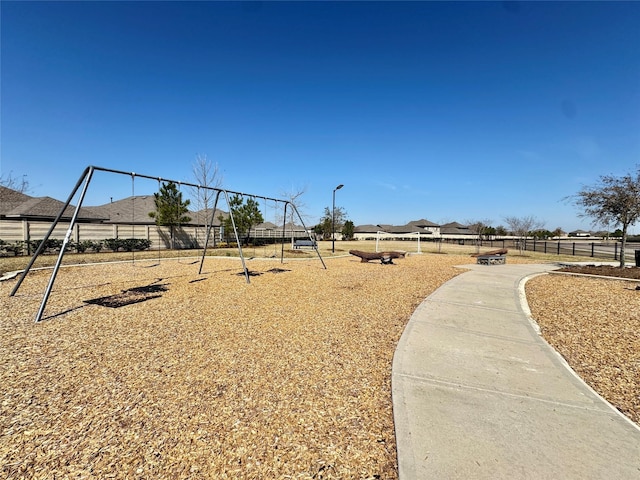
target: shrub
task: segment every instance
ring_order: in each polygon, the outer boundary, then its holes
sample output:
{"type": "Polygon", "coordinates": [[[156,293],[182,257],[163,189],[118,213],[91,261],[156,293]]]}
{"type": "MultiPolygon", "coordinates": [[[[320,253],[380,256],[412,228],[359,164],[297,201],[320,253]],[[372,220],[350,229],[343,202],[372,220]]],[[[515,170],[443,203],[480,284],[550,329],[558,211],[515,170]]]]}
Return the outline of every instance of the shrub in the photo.
{"type": "MultiPolygon", "coordinates": [[[[49,238],[45,243],[43,248],[42,253],[54,253],[58,252],[62,248],[63,240],[57,239],[53,239],[49,238]]],[[[35,252],[39,248],[43,241],[42,239],[36,240],[29,241],[31,248],[31,250],[35,252]]],[[[68,250],[74,247],[71,243],[66,245],[68,250]]]]}
{"type": "Polygon", "coordinates": [[[136,248],[138,250],[145,250],[149,248],[150,248],[152,242],[150,240],[146,239],[137,239],[136,248]]]}
{"type": "Polygon", "coordinates": [[[121,244],[125,251],[130,252],[138,250],[144,250],[149,248],[151,244],[151,240],[143,239],[127,238],[129,239],[122,239],[121,244]]]}
{"type": "Polygon", "coordinates": [[[121,246],[121,240],[116,238],[108,238],[103,241],[104,247],[105,245],[108,249],[114,251],[112,252],[117,252],[121,246]]]}
{"type": "Polygon", "coordinates": [[[95,244],[93,241],[89,240],[83,240],[85,241],[76,242],[74,243],[74,247],[77,253],[83,253],[87,250],[91,249],[95,249],[95,244]]]}
{"type": "Polygon", "coordinates": [[[129,252],[137,250],[144,250],[148,249],[151,245],[151,241],[147,239],[137,239],[133,238],[121,239],[111,238],[104,240],[104,245],[109,249],[115,252],[119,251],[121,248],[125,251],[129,252]]]}
{"type": "Polygon", "coordinates": [[[0,256],[9,256],[11,253],[15,256],[24,255],[24,250],[25,242],[21,241],[16,242],[12,243],[9,243],[0,239],[0,256]]]}

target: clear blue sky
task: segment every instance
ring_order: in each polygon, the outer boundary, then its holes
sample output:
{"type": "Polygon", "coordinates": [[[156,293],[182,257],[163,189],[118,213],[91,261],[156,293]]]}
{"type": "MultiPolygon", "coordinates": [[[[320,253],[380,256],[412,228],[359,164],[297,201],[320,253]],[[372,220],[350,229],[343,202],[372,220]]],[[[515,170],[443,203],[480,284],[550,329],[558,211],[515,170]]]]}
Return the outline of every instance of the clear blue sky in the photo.
{"type": "MultiPolygon", "coordinates": [[[[194,158],[201,153],[218,164],[227,189],[278,197],[288,190],[306,187],[305,208],[312,225],[331,204],[333,188],[344,183],[335,200],[356,224],[403,223],[425,217],[435,223],[487,219],[500,226],[505,216],[535,215],[549,229],[591,228],[564,199],[605,174],[621,175],[634,171],[640,158],[640,2],[337,2],[130,2],[1,2],[1,174],[27,175],[32,195],[64,199],[88,164],[191,182],[194,158]]],[[[93,181],[86,204],[97,205],[132,194],[128,177],[99,174],[93,181]]],[[[136,193],[152,193],[158,185],[139,182],[136,193]]]]}

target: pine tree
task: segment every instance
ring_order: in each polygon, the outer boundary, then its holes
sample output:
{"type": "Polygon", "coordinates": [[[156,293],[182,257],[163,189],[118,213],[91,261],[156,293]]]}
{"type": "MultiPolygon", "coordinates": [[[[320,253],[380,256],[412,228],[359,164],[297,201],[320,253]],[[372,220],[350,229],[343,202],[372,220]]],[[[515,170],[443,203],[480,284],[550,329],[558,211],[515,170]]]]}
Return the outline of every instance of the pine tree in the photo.
{"type": "Polygon", "coordinates": [[[149,213],[149,217],[154,218],[157,226],[170,226],[171,248],[175,248],[175,228],[191,221],[190,217],[186,215],[190,201],[188,199],[183,201],[181,193],[174,182],[167,182],[162,185],[158,193],[154,193],[154,200],[156,211],[149,213]]]}

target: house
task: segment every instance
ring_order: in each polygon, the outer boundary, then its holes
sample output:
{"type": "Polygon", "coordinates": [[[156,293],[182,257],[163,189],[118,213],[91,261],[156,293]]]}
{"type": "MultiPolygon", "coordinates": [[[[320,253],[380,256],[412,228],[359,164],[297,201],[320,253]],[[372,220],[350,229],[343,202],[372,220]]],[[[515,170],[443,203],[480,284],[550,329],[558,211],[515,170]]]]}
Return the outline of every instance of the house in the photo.
{"type": "MultiPolygon", "coordinates": [[[[65,203],[50,197],[33,197],[0,185],[0,240],[11,243],[44,238],[52,223],[60,213],[65,203]]],[[[76,219],[78,225],[89,225],[98,224],[106,220],[98,213],[85,208],[81,208],[76,219]]],[[[64,238],[70,222],[76,211],[75,207],[69,205],[62,214],[60,226],[56,228],[52,234],[56,238],[64,238]]]]}
{"type": "MultiPolygon", "coordinates": [[[[221,220],[229,216],[228,212],[216,208],[212,219],[212,209],[204,209],[197,211],[188,211],[186,215],[191,219],[178,229],[156,225],[154,219],[148,215],[156,209],[154,195],[141,195],[129,197],[98,206],[83,206],[78,213],[72,233],[71,240],[77,242],[86,240],[99,241],[109,238],[129,238],[148,239],[155,245],[167,248],[174,243],[180,248],[196,248],[204,246],[207,227],[211,221],[213,226],[212,238],[222,238],[223,228],[221,220]]],[[[10,243],[43,239],[65,204],[50,197],[34,197],[0,186],[0,240],[10,243]]],[[[255,238],[275,238],[307,236],[304,227],[289,223],[285,226],[285,232],[283,236],[282,227],[270,222],[263,222],[252,229],[249,236],[255,238]]],[[[76,208],[69,204],[50,237],[60,239],[65,237],[76,208]]]]}
{"type": "MultiPolygon", "coordinates": [[[[0,219],[14,219],[38,221],[53,221],[59,214],[65,203],[50,197],[33,197],[6,187],[0,186],[0,219]]],[[[82,207],[78,213],[77,222],[98,222],[104,220],[104,217],[89,209],[82,207]]],[[[64,210],[61,220],[71,220],[76,208],[70,205],[64,210]]]]}
{"type": "Polygon", "coordinates": [[[571,232],[567,235],[570,237],[581,237],[583,238],[592,236],[591,235],[591,233],[583,230],[576,230],[571,232]]]}
{"type": "Polygon", "coordinates": [[[407,224],[420,228],[425,231],[431,232],[431,233],[436,235],[440,234],[440,225],[436,224],[425,219],[419,219],[421,220],[412,221],[407,224]]]}
{"type": "MultiPolygon", "coordinates": [[[[139,196],[133,196],[123,199],[111,202],[100,206],[86,207],[87,211],[94,212],[98,216],[105,219],[104,223],[117,224],[155,225],[155,220],[148,214],[156,210],[154,195],[141,195],[139,196]]],[[[185,215],[189,217],[189,221],[184,223],[184,226],[199,226],[208,225],[211,221],[211,209],[196,211],[188,211],[185,215]]],[[[220,216],[226,218],[229,214],[217,208],[213,220],[213,224],[216,228],[220,226],[220,216]]]]}
{"type": "Polygon", "coordinates": [[[471,235],[475,235],[468,226],[463,225],[457,222],[452,222],[442,225],[440,228],[441,234],[450,238],[462,238],[467,237],[471,235]]]}
{"type": "Polygon", "coordinates": [[[376,239],[382,236],[386,239],[410,240],[415,239],[418,234],[423,238],[432,239],[459,239],[467,238],[474,235],[468,227],[456,222],[440,225],[425,219],[420,219],[408,223],[404,225],[391,225],[385,224],[356,226],[354,230],[354,238],[361,240],[371,240],[376,239]]]}

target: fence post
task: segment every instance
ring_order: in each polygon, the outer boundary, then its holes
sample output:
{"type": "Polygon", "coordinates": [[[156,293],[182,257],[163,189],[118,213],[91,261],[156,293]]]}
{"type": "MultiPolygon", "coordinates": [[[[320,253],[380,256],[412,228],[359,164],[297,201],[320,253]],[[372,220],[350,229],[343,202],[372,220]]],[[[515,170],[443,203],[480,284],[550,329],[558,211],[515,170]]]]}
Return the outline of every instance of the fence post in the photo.
{"type": "Polygon", "coordinates": [[[575,242],[573,242],[572,245],[572,256],[575,256],[575,242]]]}
{"type": "Polygon", "coordinates": [[[546,255],[547,251],[547,241],[545,241],[544,244],[544,252],[546,255]]]}
{"type": "Polygon", "coordinates": [[[591,242],[591,257],[594,257],[594,244],[595,246],[594,242],[591,242]]]}
{"type": "Polygon", "coordinates": [[[557,254],[560,255],[561,242],[559,241],[558,240],[557,249],[557,254]]]}
{"type": "Polygon", "coordinates": [[[618,242],[614,243],[614,260],[618,260],[618,242]]]}

